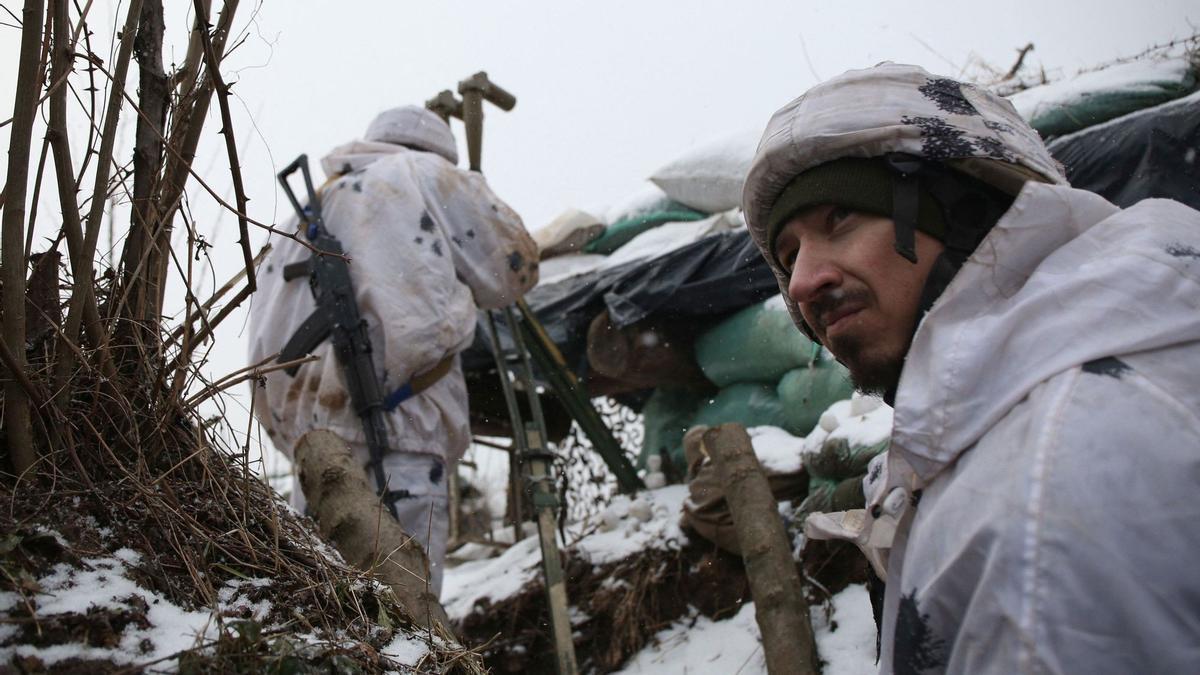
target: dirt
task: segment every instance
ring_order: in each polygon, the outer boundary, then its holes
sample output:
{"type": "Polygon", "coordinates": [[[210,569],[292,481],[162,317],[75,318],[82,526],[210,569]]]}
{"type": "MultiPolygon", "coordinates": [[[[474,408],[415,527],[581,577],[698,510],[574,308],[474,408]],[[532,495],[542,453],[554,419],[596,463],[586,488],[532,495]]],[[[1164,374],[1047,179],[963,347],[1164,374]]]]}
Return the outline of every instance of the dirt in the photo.
{"type": "MultiPolygon", "coordinates": [[[[694,535],[679,551],[650,550],[614,563],[595,567],[569,553],[565,568],[571,605],[586,619],[573,623],[577,659],[583,672],[600,673],[613,672],[654,639],[655,634],[676,622],[700,615],[717,621],[735,615],[749,598],[749,587],[741,559],[694,535]]],[[[555,668],[544,589],[540,578],[514,596],[495,604],[483,601],[457,627],[465,643],[476,646],[493,673],[555,673],[555,668]]],[[[853,546],[841,543],[814,542],[807,547],[800,567],[815,582],[804,583],[812,607],[820,608],[847,585],[866,581],[867,563],[853,546]]]]}

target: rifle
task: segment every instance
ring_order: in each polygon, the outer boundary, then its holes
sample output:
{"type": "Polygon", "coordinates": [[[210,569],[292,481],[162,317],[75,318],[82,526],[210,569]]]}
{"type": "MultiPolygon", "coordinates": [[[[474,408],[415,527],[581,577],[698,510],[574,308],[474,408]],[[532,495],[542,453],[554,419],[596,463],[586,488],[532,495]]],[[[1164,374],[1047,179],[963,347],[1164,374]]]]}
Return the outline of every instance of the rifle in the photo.
{"type": "MultiPolygon", "coordinates": [[[[308,259],[285,266],[283,274],[287,282],[306,275],[316,304],[315,310],[306,318],[281,351],[277,363],[293,360],[310,353],[327,338],[332,338],[335,355],[342,369],[353,408],[361,420],[370,457],[367,467],[374,476],[377,491],[395,518],[397,514],[381,462],[387,448],[387,432],[383,389],[372,358],[372,349],[366,322],[359,313],[349,269],[341,242],[325,228],[319,196],[314,190],[306,154],[302,154],[278,174],[278,179],[304,228],[305,236],[317,251],[308,259]],[[298,170],[302,171],[308,204],[301,206],[287,179],[298,170]]],[[[300,365],[284,369],[293,377],[300,365]]]]}

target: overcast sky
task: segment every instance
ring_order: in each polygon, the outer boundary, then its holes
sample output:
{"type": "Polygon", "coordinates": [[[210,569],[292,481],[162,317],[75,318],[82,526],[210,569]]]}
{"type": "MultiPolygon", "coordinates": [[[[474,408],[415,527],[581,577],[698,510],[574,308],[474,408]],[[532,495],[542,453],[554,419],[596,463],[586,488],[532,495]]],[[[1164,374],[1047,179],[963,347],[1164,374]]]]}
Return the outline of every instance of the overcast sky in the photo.
{"type": "MultiPolygon", "coordinates": [[[[772,112],[819,80],[885,60],[915,63],[942,74],[957,75],[979,60],[1007,70],[1021,45],[1035,44],[1026,64],[1056,77],[1138,52],[1151,45],[1196,33],[1200,11],[1194,0],[965,2],[958,0],[929,2],[641,1],[466,2],[268,0],[260,5],[243,0],[236,24],[245,39],[226,63],[226,79],[235,82],[235,130],[240,144],[252,216],[267,223],[285,219],[288,209],[275,190],[274,171],[304,151],[315,161],[335,145],[359,136],[376,113],[391,106],[421,102],[479,69],[518,97],[512,113],[487,108],[482,168],[496,192],[521,214],[533,230],[569,206],[598,210],[634,192],[657,167],[713,137],[764,124],[772,112]]],[[[215,243],[213,270],[200,297],[238,268],[235,220],[193,189],[193,209],[215,243]]],[[[0,109],[11,115],[19,30],[0,25],[0,109]]],[[[215,115],[196,166],[221,191],[231,192],[215,115]]],[[[218,375],[244,365],[245,344],[237,317],[227,324],[210,370],[218,375]]],[[[167,43],[186,43],[186,0],[168,0],[167,43]]],[[[92,9],[98,42],[109,40],[111,18],[124,3],[96,0],[92,9]]],[[[54,199],[42,199],[47,222],[58,218],[54,199]]],[[[9,126],[0,131],[0,147],[7,153],[9,126]]],[[[20,2],[2,4],[20,16],[20,2]]],[[[266,239],[256,231],[256,247],[266,239]]]]}

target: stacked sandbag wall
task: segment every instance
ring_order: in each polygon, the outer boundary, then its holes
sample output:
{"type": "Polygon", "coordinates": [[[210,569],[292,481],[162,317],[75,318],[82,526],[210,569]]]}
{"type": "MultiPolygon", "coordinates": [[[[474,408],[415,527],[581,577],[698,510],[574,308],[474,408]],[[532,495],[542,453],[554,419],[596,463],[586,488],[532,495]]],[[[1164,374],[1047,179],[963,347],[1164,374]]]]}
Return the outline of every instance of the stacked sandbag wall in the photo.
{"type": "Polygon", "coordinates": [[[846,371],[821,347],[807,339],[795,326],[781,299],[777,297],[752,305],[724,319],[700,334],[694,344],[695,359],[707,378],[719,388],[714,395],[698,396],[688,390],[658,388],[643,409],[646,431],[642,459],[653,454],[666,454],[678,469],[685,468],[682,440],[687,429],[696,425],[716,426],[723,423],[736,422],[748,427],[771,426],[782,428],[795,436],[804,437],[816,426],[822,413],[834,402],[849,398],[853,390],[846,371]]]}

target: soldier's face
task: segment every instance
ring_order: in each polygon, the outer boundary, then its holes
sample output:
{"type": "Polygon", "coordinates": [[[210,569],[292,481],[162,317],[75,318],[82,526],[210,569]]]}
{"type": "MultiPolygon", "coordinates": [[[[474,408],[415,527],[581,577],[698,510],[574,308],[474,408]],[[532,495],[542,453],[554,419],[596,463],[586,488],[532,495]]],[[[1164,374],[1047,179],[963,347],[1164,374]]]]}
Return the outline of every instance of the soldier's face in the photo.
{"type": "Polygon", "coordinates": [[[894,251],[894,224],[890,218],[826,204],[805,210],[786,224],[776,240],[775,256],[790,273],[787,292],[822,343],[847,367],[856,386],[866,392],[882,393],[896,386],[916,322],[922,289],[931,267],[944,245],[922,232],[916,232],[918,263],[911,263],[894,251]]]}

